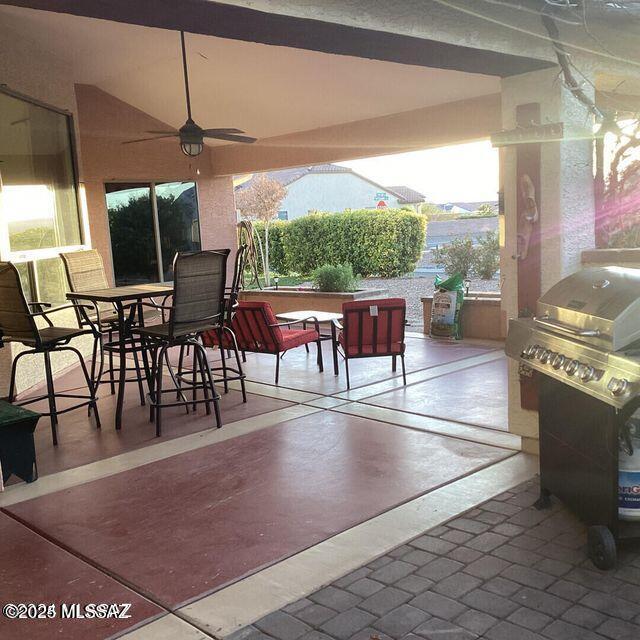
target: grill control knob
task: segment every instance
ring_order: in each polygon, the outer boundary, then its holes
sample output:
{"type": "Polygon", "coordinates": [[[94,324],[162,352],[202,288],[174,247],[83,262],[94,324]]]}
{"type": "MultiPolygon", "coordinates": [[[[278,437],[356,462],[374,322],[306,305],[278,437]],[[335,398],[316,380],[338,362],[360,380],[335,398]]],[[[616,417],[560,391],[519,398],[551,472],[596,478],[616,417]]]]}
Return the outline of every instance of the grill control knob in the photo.
{"type": "Polygon", "coordinates": [[[533,357],[537,359],[541,359],[542,356],[545,351],[545,349],[539,345],[536,345],[534,350],[533,357]]]}
{"type": "Polygon", "coordinates": [[[615,396],[621,396],[629,392],[629,381],[625,379],[619,379],[612,377],[609,382],[607,386],[608,390],[615,396]]]}
{"type": "Polygon", "coordinates": [[[578,368],[580,365],[579,361],[575,359],[571,359],[573,360],[568,361],[565,366],[565,371],[569,376],[573,376],[576,372],[578,368]]]}
{"type": "Polygon", "coordinates": [[[551,352],[547,349],[543,349],[539,354],[538,357],[541,363],[545,364],[547,361],[551,352]]]}
{"type": "Polygon", "coordinates": [[[523,357],[528,358],[532,358],[535,352],[536,348],[537,345],[530,345],[525,348],[525,349],[522,354],[523,357]]]}
{"type": "Polygon", "coordinates": [[[555,356],[551,362],[553,368],[556,370],[562,369],[565,364],[566,360],[567,360],[565,356],[561,354],[560,354],[555,355],[555,356]]]}
{"type": "Polygon", "coordinates": [[[596,372],[595,368],[591,366],[583,364],[579,368],[579,376],[582,381],[586,383],[594,379],[596,372]]]}

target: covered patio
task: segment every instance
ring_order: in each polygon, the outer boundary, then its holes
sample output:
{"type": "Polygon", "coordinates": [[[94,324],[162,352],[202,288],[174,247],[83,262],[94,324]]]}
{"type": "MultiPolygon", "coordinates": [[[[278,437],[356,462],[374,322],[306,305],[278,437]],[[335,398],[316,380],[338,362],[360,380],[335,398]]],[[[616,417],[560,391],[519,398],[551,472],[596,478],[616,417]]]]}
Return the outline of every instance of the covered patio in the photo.
{"type": "MultiPolygon", "coordinates": [[[[459,482],[480,482],[475,490],[487,497],[534,472],[533,461],[519,453],[520,438],[508,433],[506,419],[506,362],[500,343],[435,343],[419,334],[408,335],[407,388],[388,366],[370,366],[367,360],[353,361],[352,389],[347,391],[343,375],[317,371],[315,356],[300,349],[284,354],[281,385],[273,385],[273,362],[260,354],[246,354],[248,402],[243,404],[238,382],[221,399],[224,427],[216,430],[202,408],[187,415],[182,408],[167,410],[163,435],[157,439],[146,407],[140,406],[136,385],[128,385],[122,431],[113,429],[115,396],[102,384],[98,404],[103,425],[99,431],[82,410],[63,415],[58,426],[59,445],[53,446],[46,423],[36,430],[39,479],[32,484],[11,483],[0,498],[7,538],[25,549],[17,555],[11,543],[3,560],[6,592],[24,598],[68,600],[80,592],[87,601],[109,598],[133,602],[131,619],[119,621],[55,621],[66,637],[109,636],[170,613],[182,618],[191,604],[232,595],[228,590],[241,587],[251,575],[262,580],[270,566],[282,570],[282,561],[303,562],[304,549],[321,555],[295,580],[278,588],[296,595],[309,584],[318,587],[350,566],[355,569],[367,554],[377,555],[411,535],[411,527],[388,528],[380,519],[409,516],[422,524],[424,499],[437,500],[431,517],[441,522],[467,509],[472,499],[465,490],[454,500],[437,498],[446,486],[455,492],[459,482]],[[25,555],[42,558],[45,553],[47,566],[56,566],[45,580],[36,568],[24,570],[25,555]],[[493,386],[493,404],[481,403],[472,381],[493,386]],[[348,536],[338,563],[321,546],[334,546],[341,535],[348,536]],[[447,391],[462,384],[470,389],[454,402],[447,398],[447,391]],[[363,526],[369,531],[366,552],[353,539],[363,526]],[[66,576],[75,572],[82,577],[70,587],[66,576]],[[416,404],[412,396],[444,401],[416,404]]],[[[265,612],[274,591],[249,605],[241,593],[232,611],[216,606],[196,626],[222,636],[265,612]],[[244,612],[239,616],[236,608],[242,600],[244,612]]],[[[78,368],[64,372],[55,383],[70,391],[82,384],[78,368]]],[[[52,621],[34,621],[32,637],[50,637],[52,621]]],[[[9,633],[15,633],[16,621],[2,621],[9,633]]],[[[212,366],[220,357],[211,352],[212,366]]]]}
{"type": "MultiPolygon", "coordinates": [[[[162,432],[157,434],[148,407],[152,386],[140,371],[139,352],[113,351],[113,368],[137,367],[141,383],[124,382],[121,401],[104,380],[87,406],[59,415],[55,445],[45,416],[34,432],[38,477],[34,483],[10,479],[0,497],[0,602],[47,604],[41,616],[15,616],[12,607],[0,617],[1,638],[76,638],[285,640],[430,639],[446,632],[461,638],[551,637],[633,637],[640,630],[638,553],[622,554],[615,578],[584,568],[584,530],[559,506],[541,516],[531,507],[538,469],[538,413],[516,364],[507,360],[503,343],[484,340],[439,341],[403,328],[402,349],[389,358],[352,359],[348,386],[343,359],[334,374],[332,341],[320,342],[325,368],[320,373],[314,345],[278,352],[279,380],[274,382],[274,353],[247,353],[242,365],[247,402],[239,380],[220,381],[221,349],[206,346],[207,365],[216,371],[221,427],[207,410],[210,397],[163,410],[162,432]],[[608,619],[601,592],[625,600],[608,619]],[[406,385],[395,358],[406,355],[406,385]],[[547,612],[548,591],[563,601],[547,612]],[[94,604],[112,605],[108,612],[92,613],[94,604]],[[62,603],[80,607],[62,615],[62,603]]],[[[233,2],[119,2],[15,0],[0,3],[0,155],[2,206],[0,260],[15,264],[26,305],[44,304],[56,326],[74,326],[82,317],[70,309],[54,311],[70,292],[60,255],[95,248],[104,267],[106,291],[139,286],[173,287],[173,256],[228,251],[226,289],[230,288],[237,243],[233,175],[423,149],[484,139],[537,122],[563,122],[567,137],[544,146],[531,173],[543,214],[529,264],[519,262],[521,202],[522,144],[501,151],[500,227],[502,306],[505,317],[519,317],[546,288],[581,266],[582,252],[595,246],[590,114],[558,81],[555,53],[532,37],[514,39],[472,16],[437,2],[411,2],[395,17],[380,3],[353,2],[363,19],[356,22],[341,3],[233,2]],[[186,118],[183,61],[188,63],[192,114],[199,126],[241,129],[200,145],[174,136],[129,143],[181,128],[186,118]],[[56,120],[57,133],[41,143],[44,114],[56,120]],[[31,242],[50,217],[54,240],[31,242]],[[43,198],[41,186],[56,196],[43,219],[43,198]],[[122,203],[136,201],[135,219],[122,216],[122,203]],[[251,135],[256,144],[235,143],[228,135],[251,135]]],[[[30,409],[48,413],[41,356],[24,356],[17,378],[18,403],[44,394],[30,409]]],[[[82,369],[62,354],[52,354],[56,392],[72,395],[86,386],[82,369]]],[[[163,386],[174,394],[168,368],[191,370],[194,356],[169,341],[163,386]]],[[[14,339],[0,348],[0,396],[7,396],[12,361],[24,348],[14,339]]],[[[613,61],[605,71],[592,74],[591,97],[629,69],[613,61]]],[[[91,363],[89,332],[70,343],[91,363]]],[[[122,341],[124,323],[116,319],[111,332],[122,341]]],[[[637,101],[638,84],[629,81],[629,98],[637,101]]],[[[62,397],[57,409],[69,408],[73,399],[62,397]]],[[[137,329],[146,325],[140,309],[137,329]]]]}

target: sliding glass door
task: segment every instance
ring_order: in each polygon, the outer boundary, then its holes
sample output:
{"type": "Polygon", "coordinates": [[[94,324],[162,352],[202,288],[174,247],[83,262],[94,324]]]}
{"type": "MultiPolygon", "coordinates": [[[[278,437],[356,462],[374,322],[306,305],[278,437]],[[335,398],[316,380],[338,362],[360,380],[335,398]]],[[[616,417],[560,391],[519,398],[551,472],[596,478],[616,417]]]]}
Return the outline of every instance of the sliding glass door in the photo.
{"type": "Polygon", "coordinates": [[[176,252],[198,251],[201,247],[197,198],[195,182],[153,183],[112,183],[106,185],[106,194],[115,278],[117,285],[123,285],[172,280],[172,265],[176,252]]]}

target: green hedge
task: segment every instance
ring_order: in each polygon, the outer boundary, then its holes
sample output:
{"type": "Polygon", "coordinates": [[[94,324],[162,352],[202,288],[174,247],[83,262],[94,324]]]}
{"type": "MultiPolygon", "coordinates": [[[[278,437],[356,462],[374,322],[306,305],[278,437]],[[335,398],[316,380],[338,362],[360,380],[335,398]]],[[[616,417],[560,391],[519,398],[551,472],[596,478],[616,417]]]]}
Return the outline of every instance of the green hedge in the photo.
{"type": "MultiPolygon", "coordinates": [[[[283,237],[288,223],[280,220],[276,220],[270,223],[269,234],[270,270],[275,273],[283,275],[290,271],[286,262],[283,241],[283,237]]],[[[264,247],[264,223],[260,222],[253,222],[254,228],[258,233],[263,247],[264,247]]],[[[260,263],[260,269],[263,269],[260,263]]],[[[259,249],[258,254],[260,258],[259,249]]]]}
{"type": "MultiPolygon", "coordinates": [[[[426,229],[426,217],[409,211],[389,209],[384,211],[372,210],[354,210],[341,213],[324,213],[310,214],[290,222],[274,221],[270,227],[270,266],[272,271],[282,274],[293,272],[309,274],[324,264],[351,264],[355,273],[363,277],[372,276],[393,277],[413,271],[423,249],[426,229]]],[[[264,240],[264,223],[255,223],[260,235],[264,240]]]]}

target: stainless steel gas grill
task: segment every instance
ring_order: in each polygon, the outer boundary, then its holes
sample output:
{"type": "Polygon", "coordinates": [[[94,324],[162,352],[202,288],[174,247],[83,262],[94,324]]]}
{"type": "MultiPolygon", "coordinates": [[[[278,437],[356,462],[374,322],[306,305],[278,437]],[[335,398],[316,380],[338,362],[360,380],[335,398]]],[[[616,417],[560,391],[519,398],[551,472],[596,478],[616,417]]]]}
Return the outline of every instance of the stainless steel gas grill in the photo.
{"type": "Polygon", "coordinates": [[[539,402],[541,498],[537,506],[547,506],[551,494],[556,495],[589,524],[589,555],[600,569],[614,566],[616,554],[615,539],[640,536],[640,523],[629,523],[618,520],[618,442],[619,432],[640,404],[640,269],[598,267],[585,269],[559,282],[538,300],[536,317],[511,320],[505,349],[507,354],[529,368],[541,373],[539,402]]]}

